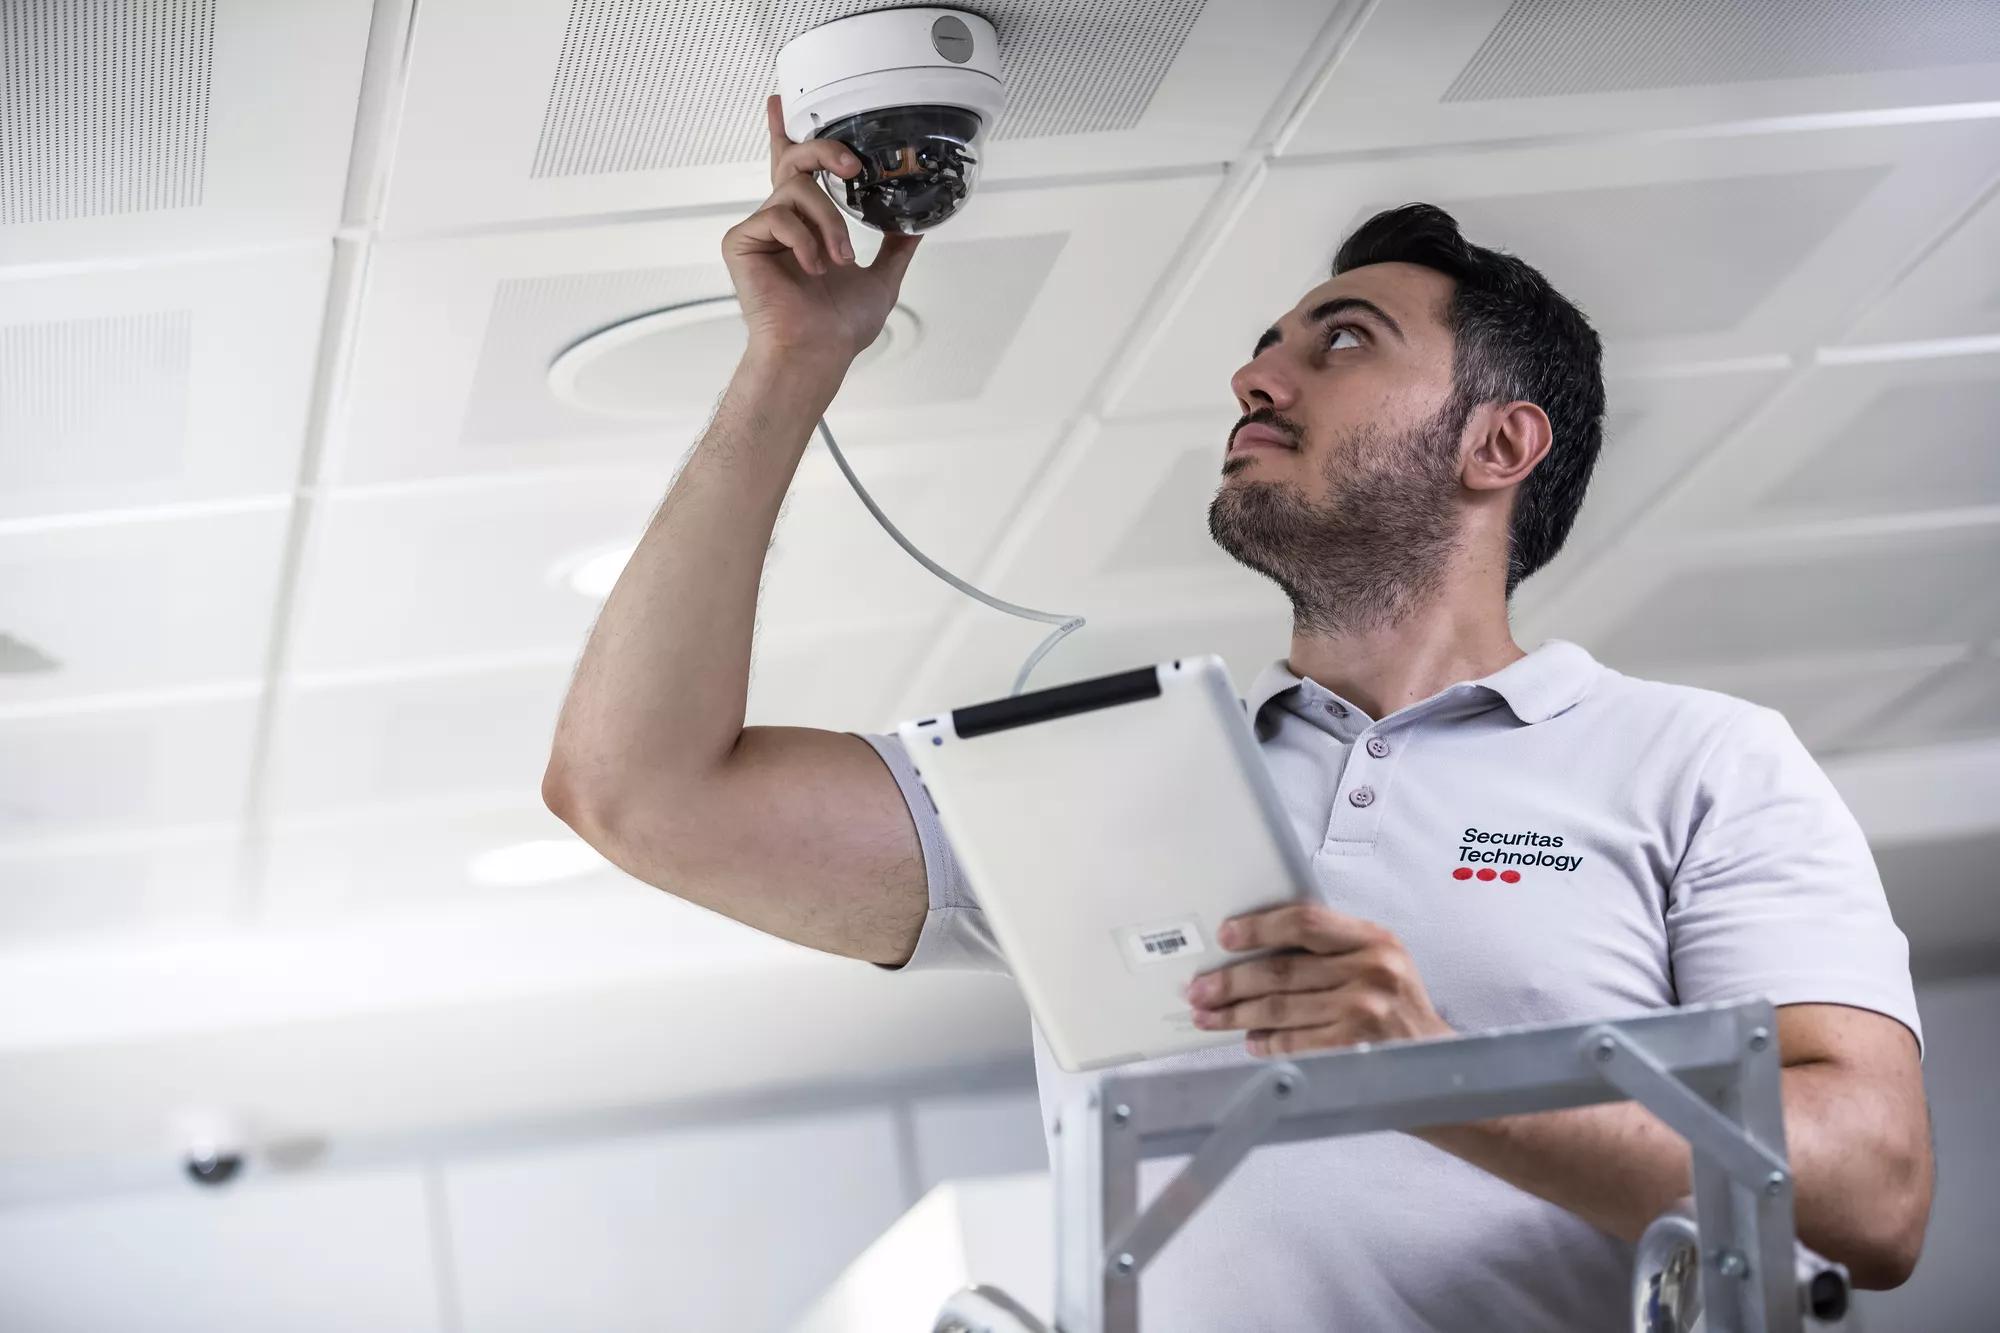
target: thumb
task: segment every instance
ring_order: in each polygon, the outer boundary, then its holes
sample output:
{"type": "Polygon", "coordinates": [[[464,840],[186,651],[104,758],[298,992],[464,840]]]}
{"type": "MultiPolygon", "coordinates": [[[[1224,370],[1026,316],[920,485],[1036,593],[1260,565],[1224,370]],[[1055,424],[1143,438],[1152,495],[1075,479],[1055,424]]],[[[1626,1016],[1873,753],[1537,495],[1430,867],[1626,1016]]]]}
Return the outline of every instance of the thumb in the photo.
{"type": "Polygon", "coordinates": [[[899,232],[885,232],[883,241],[874,260],[868,267],[869,272],[880,272],[900,282],[922,238],[922,234],[910,234],[899,232]]]}

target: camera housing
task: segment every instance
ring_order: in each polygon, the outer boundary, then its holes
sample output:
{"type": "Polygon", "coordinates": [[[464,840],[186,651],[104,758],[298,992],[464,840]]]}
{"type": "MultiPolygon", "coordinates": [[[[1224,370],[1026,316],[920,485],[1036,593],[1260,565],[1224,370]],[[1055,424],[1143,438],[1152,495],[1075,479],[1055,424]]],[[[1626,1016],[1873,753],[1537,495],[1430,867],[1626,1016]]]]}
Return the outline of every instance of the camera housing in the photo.
{"type": "Polygon", "coordinates": [[[228,1183],[240,1173],[253,1146],[251,1126],[245,1114],[232,1108],[212,1106],[186,1108],[173,1115],[170,1131],[177,1147],[184,1172],[197,1185],[219,1187],[228,1183]]]}
{"type": "Polygon", "coordinates": [[[872,11],[833,21],[794,37],[778,54],[777,71],[786,135],[795,141],[824,137],[842,142],[861,161],[861,169],[848,179],[821,169],[814,175],[842,212],[883,232],[921,233],[944,223],[963,208],[976,186],[986,141],[1007,103],[996,32],[989,21],[966,10],[926,6],[872,11]]]}
{"type": "Polygon", "coordinates": [[[188,1177],[198,1184],[213,1187],[222,1186],[235,1177],[242,1167],[244,1159],[241,1154],[224,1149],[197,1148],[190,1150],[183,1164],[188,1177]]]}

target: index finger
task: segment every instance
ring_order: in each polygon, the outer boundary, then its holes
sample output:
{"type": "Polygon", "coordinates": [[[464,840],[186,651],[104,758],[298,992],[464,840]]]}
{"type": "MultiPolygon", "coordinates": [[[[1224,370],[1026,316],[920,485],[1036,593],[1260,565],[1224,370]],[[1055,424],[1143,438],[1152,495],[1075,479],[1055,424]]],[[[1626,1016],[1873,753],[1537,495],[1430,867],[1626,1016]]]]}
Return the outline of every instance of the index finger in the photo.
{"type": "Polygon", "coordinates": [[[778,168],[782,153],[793,144],[785,132],[781,95],[775,93],[767,96],[767,126],[769,131],[772,180],[774,187],[778,182],[778,168]]]}
{"type": "Polygon", "coordinates": [[[1361,948],[1375,941],[1381,932],[1373,923],[1337,911],[1321,903],[1295,903],[1231,918],[1222,923],[1221,942],[1231,950],[1283,947],[1301,947],[1320,953],[1339,953],[1361,948]]]}

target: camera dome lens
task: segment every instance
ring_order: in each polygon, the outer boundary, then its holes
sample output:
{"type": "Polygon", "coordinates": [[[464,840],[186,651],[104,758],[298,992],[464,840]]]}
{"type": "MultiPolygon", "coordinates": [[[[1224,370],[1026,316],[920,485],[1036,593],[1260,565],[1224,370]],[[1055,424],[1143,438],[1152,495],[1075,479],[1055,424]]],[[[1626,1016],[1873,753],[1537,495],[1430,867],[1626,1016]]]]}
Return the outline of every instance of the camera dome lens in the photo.
{"type": "Polygon", "coordinates": [[[863,165],[852,177],[844,178],[823,170],[817,173],[822,186],[841,211],[878,230],[916,234],[938,226],[961,208],[976,185],[979,161],[973,145],[981,127],[980,117],[962,108],[942,105],[914,105],[858,114],[826,124],[816,137],[838,140],[850,148],[863,165]]]}

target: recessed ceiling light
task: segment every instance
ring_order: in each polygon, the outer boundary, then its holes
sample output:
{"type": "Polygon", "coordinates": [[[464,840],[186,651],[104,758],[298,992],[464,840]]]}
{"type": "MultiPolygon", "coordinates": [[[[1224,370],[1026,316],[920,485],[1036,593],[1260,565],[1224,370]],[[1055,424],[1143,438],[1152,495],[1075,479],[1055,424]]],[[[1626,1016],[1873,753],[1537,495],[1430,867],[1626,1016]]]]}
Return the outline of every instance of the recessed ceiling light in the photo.
{"type": "Polygon", "coordinates": [[[552,567],[548,576],[550,583],[568,587],[578,594],[596,601],[604,601],[636,549],[636,543],[629,542],[594,548],[565,558],[552,567]]]}
{"type": "Polygon", "coordinates": [[[577,878],[607,868],[611,863],[586,843],[575,839],[544,839],[529,841],[490,850],[473,857],[468,865],[468,876],[481,886],[505,888],[534,886],[577,878]]]}
{"type": "MultiPolygon", "coordinates": [[[[547,372],[551,391],[562,402],[584,411],[612,417],[647,419],[680,416],[711,408],[719,386],[726,384],[748,344],[748,331],[734,295],[691,302],[628,319],[584,338],[558,355],[547,372]]],[[[920,340],[921,324],[909,310],[893,307],[877,339],[852,362],[855,369],[884,365],[907,356],[920,340]]]]}

